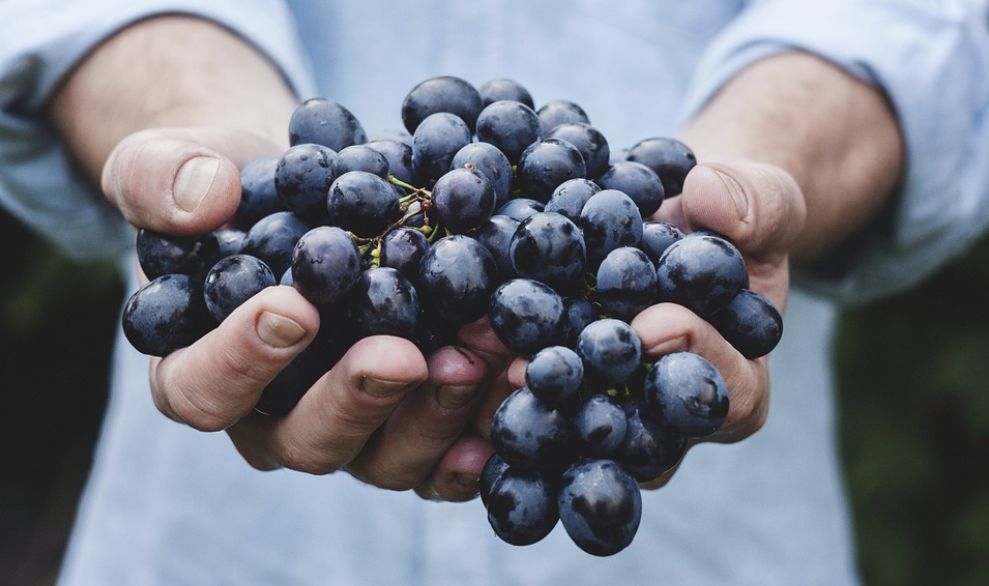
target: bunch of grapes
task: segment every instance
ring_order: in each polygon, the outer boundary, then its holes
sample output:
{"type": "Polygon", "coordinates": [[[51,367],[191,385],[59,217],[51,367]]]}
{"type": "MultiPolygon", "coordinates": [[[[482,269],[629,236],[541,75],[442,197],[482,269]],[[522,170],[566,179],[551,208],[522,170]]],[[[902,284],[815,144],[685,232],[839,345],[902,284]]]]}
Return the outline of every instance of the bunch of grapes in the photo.
{"type": "Polygon", "coordinates": [[[721,235],[701,231],[685,234],[671,224],[650,220],[667,196],[678,195],[696,158],[688,147],[672,138],[647,138],[617,156],[577,103],[556,99],[536,110],[528,90],[510,79],[493,80],[477,88],[456,76],[430,78],[413,88],[402,102],[401,117],[408,132],[389,132],[370,142],[357,118],[339,103],[317,97],[298,106],[289,123],[290,148],[279,156],[257,159],[242,169],[242,200],[229,226],[199,237],[179,237],[143,230],[137,236],[138,258],[149,282],[129,299],[123,315],[124,333],[142,353],[163,356],[200,338],[256,293],[277,283],[293,286],[320,310],[323,324],[315,340],[266,389],[255,409],[273,417],[287,414],[310,387],[357,339],[383,333],[415,341],[425,354],[455,342],[459,327],[487,316],[495,333],[510,351],[531,358],[525,371],[526,385],[507,397],[494,416],[490,436],[495,452],[483,470],[480,493],[493,529],[505,542],[530,545],[546,536],[560,520],[577,546],[595,555],[612,555],[631,543],[640,521],[641,500],[637,483],[656,479],[679,461],[690,439],[716,432],[728,412],[728,391],[718,371],[700,355],[679,352],[645,363],[638,338],[628,321],[656,302],[679,302],[707,320],[747,358],[768,354],[783,331],[780,315],[767,299],[749,290],[743,255],[721,235]]]}

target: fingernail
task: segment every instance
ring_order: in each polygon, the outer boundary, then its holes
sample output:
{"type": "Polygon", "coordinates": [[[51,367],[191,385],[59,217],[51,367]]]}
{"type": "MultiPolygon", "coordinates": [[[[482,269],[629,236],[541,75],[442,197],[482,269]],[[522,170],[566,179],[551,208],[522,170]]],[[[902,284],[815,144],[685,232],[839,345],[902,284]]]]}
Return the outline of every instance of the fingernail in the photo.
{"type": "Polygon", "coordinates": [[[256,328],[259,338],[267,344],[277,348],[286,348],[294,345],[304,338],[306,334],[306,330],[296,322],[288,318],[266,311],[259,316],[256,328]]]}
{"type": "Polygon", "coordinates": [[[450,410],[458,409],[465,406],[474,398],[475,394],[476,386],[472,385],[441,385],[436,392],[436,401],[443,407],[450,410]]]}
{"type": "Polygon", "coordinates": [[[689,345],[689,341],[687,337],[680,337],[661,342],[650,348],[646,353],[647,355],[655,357],[662,356],[673,352],[686,351],[689,345]]]}
{"type": "Polygon", "coordinates": [[[363,380],[363,389],[370,394],[382,398],[397,394],[405,390],[412,385],[406,381],[390,381],[365,377],[363,380]]]}
{"type": "Polygon", "coordinates": [[[178,207],[187,212],[193,212],[197,209],[212,185],[216,176],[220,162],[218,158],[207,156],[198,156],[187,161],[179,168],[173,183],[173,199],[178,207]]]}
{"type": "Polygon", "coordinates": [[[715,171],[722,181],[733,200],[739,219],[744,219],[748,211],[748,199],[741,185],[734,177],[715,169],[715,171]]]}
{"type": "Polygon", "coordinates": [[[479,489],[480,476],[463,473],[453,473],[451,476],[454,483],[468,490],[475,491],[479,489]]]}

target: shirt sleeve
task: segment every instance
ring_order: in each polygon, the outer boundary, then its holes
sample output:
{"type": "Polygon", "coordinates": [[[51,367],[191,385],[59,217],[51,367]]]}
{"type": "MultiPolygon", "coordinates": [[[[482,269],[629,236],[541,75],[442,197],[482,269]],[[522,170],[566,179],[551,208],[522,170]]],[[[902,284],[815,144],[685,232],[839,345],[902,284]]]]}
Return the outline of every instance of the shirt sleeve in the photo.
{"type": "Polygon", "coordinates": [[[906,145],[905,179],[889,206],[864,230],[818,267],[795,271],[797,285],[842,301],[863,301],[911,286],[972,244],[989,225],[989,47],[986,2],[971,0],[831,0],[827,2],[795,2],[783,0],[753,1],[707,50],[687,96],[686,119],[693,117],[730,77],[754,62],[785,51],[799,50],[814,53],[884,91],[895,110],[906,145]]]}
{"type": "Polygon", "coordinates": [[[5,0],[0,3],[0,206],[57,244],[73,258],[90,258],[116,255],[133,245],[133,233],[75,165],[47,118],[46,105],[61,81],[85,56],[107,37],[135,22],[158,14],[186,14],[215,21],[245,39],[274,62],[298,96],[313,95],[313,77],[301,50],[290,13],[283,2],[271,0],[110,0],[99,2],[75,2],[68,0],[5,0]]]}

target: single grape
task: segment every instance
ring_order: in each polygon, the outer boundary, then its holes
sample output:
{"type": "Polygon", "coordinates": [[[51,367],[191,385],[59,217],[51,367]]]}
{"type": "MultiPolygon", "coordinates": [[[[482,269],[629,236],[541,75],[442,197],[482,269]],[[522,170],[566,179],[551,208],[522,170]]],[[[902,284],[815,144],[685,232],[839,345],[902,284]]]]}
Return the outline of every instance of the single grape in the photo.
{"type": "Polygon", "coordinates": [[[354,145],[345,148],[338,152],[332,164],[333,176],[338,177],[350,171],[362,171],[374,174],[386,180],[390,172],[388,160],[377,150],[365,145],[354,145]]]}
{"type": "Polygon", "coordinates": [[[639,245],[640,249],[647,254],[653,263],[658,265],[659,259],[668,247],[684,237],[683,233],[673,225],[669,223],[660,221],[651,221],[643,223],[643,235],[639,245]]]}
{"type": "Polygon", "coordinates": [[[548,286],[536,281],[521,278],[509,281],[498,287],[490,298],[489,318],[492,329],[505,346],[513,352],[525,355],[530,355],[545,347],[563,343],[566,330],[566,322],[562,298],[548,286]]]}
{"type": "Polygon", "coordinates": [[[418,279],[422,260],[429,249],[429,244],[425,235],[417,229],[406,227],[400,227],[387,232],[383,237],[381,243],[380,266],[394,268],[400,272],[414,284],[418,279]]]}
{"type": "Polygon", "coordinates": [[[385,139],[369,142],[366,146],[381,154],[387,162],[389,174],[406,183],[413,184],[418,183],[413,170],[412,157],[411,136],[407,142],[409,143],[385,139]]]}
{"type": "Polygon", "coordinates": [[[495,206],[495,192],[487,178],[478,171],[464,168],[460,168],[449,171],[437,180],[432,190],[432,203],[435,216],[440,224],[453,232],[466,232],[478,227],[490,218],[495,206]]]}
{"type": "Polygon", "coordinates": [[[512,238],[520,224],[519,221],[504,215],[494,215],[478,228],[474,235],[477,240],[489,250],[496,264],[499,282],[503,282],[518,276],[513,268],[510,253],[510,246],[512,238]]]}
{"type": "Polygon", "coordinates": [[[450,113],[436,113],[423,120],[416,129],[413,138],[412,164],[415,175],[429,182],[433,182],[450,170],[453,158],[458,151],[471,142],[471,132],[463,120],[450,113]]]}
{"type": "Polygon", "coordinates": [[[322,145],[336,151],[352,145],[365,143],[367,139],[365,131],[355,116],[346,108],[336,102],[322,98],[312,98],[304,102],[293,112],[289,124],[289,137],[291,145],[310,143],[322,145]]]}
{"type": "Polygon", "coordinates": [[[780,341],[783,329],[782,319],[777,309],[766,297],[747,289],[742,289],[726,307],[712,316],[711,322],[725,339],[747,358],[754,359],[770,353],[780,341]]]}
{"type": "Polygon", "coordinates": [[[559,519],[555,490],[551,483],[541,475],[535,472],[507,468],[492,485],[486,502],[489,522],[499,538],[512,545],[530,545],[539,541],[551,532],[559,519]]]}
{"type": "Polygon", "coordinates": [[[658,285],[662,298],[683,305],[703,317],[708,318],[726,306],[741,289],[749,287],[748,275],[742,255],[729,241],[716,236],[691,234],[669,246],[660,258],[657,269],[658,285]]]}
{"type": "Polygon", "coordinates": [[[504,154],[493,145],[483,142],[469,144],[460,149],[455,155],[451,164],[451,169],[462,168],[472,164],[475,170],[483,174],[489,181],[495,191],[496,199],[495,208],[503,206],[509,199],[513,174],[512,165],[504,154]]]}
{"type": "Polygon", "coordinates": [[[589,264],[594,268],[614,249],[623,246],[638,246],[642,236],[642,221],[636,204],[625,194],[615,190],[606,189],[596,193],[588,200],[580,214],[579,225],[582,230],[587,250],[589,264]]]}
{"type": "Polygon", "coordinates": [[[586,326],[600,317],[598,309],[589,300],[578,298],[563,298],[564,305],[566,328],[565,340],[567,345],[571,347],[575,347],[580,333],[586,326]]]}
{"type": "Polygon", "coordinates": [[[420,312],[420,305],[417,291],[411,282],[396,269],[385,267],[376,267],[363,272],[349,297],[351,321],[361,337],[381,334],[398,336],[413,340],[416,331],[420,312]]]}
{"type": "Polygon", "coordinates": [[[153,279],[132,295],[124,307],[122,318],[123,331],[128,341],[139,352],[154,356],[165,356],[177,349],[190,345],[216,325],[206,308],[202,288],[197,280],[187,275],[169,274],[153,279]]]}
{"type": "Polygon", "coordinates": [[[312,224],[319,224],[326,220],[326,212],[325,208],[327,192],[337,175],[334,169],[334,164],[337,154],[329,148],[316,144],[298,144],[284,152],[277,165],[274,181],[279,198],[286,208],[312,224]]]}
{"type": "Polygon", "coordinates": [[[234,255],[222,259],[215,264],[206,276],[204,287],[205,302],[208,310],[216,321],[221,322],[240,305],[265,288],[276,284],[274,275],[269,267],[258,258],[248,255],[234,255]]]}
{"type": "Polygon", "coordinates": [[[625,437],[615,457],[621,466],[641,482],[647,482],[657,478],[677,464],[685,453],[687,444],[686,437],[678,433],[646,412],[641,403],[637,401],[632,401],[624,405],[627,425],[625,437]]]}
{"type": "Polygon", "coordinates": [[[308,231],[299,239],[292,256],[292,272],[295,288],[314,305],[327,307],[344,298],[357,284],[361,273],[359,251],[351,236],[338,227],[322,226],[308,231]]]}
{"type": "Polygon", "coordinates": [[[383,141],[393,141],[412,147],[412,136],[406,129],[386,129],[374,132],[369,138],[367,143],[369,147],[373,143],[383,141]]]}
{"type": "Polygon", "coordinates": [[[308,225],[291,212],[278,212],[265,217],[254,225],[248,232],[242,252],[256,257],[263,261],[276,274],[281,274],[291,265],[293,249],[300,237],[310,229],[308,225]]]}
{"type": "Polygon", "coordinates": [[[631,148],[628,154],[627,160],[644,164],[656,173],[661,179],[666,197],[672,197],[681,193],[686,176],[697,163],[696,157],[690,148],[680,141],[670,138],[648,138],[641,141],[631,148]]]}
{"type": "Polygon", "coordinates": [[[578,355],[572,350],[564,346],[551,346],[542,349],[534,355],[526,367],[525,372],[526,384],[533,394],[549,404],[563,406],[576,398],[583,382],[583,365],[578,355]]]}
{"type": "Polygon", "coordinates": [[[659,209],[664,199],[664,189],[659,177],[650,169],[644,165],[628,161],[616,163],[595,180],[604,189],[612,189],[620,191],[629,196],[636,204],[642,217],[650,217],[659,209]]]}
{"type": "Polygon", "coordinates": [[[624,410],[605,394],[594,394],[583,403],[574,418],[574,429],[575,435],[581,446],[582,453],[590,457],[600,458],[612,456],[622,445],[627,429],[627,420],[624,410]]]}
{"type": "Polygon", "coordinates": [[[597,296],[604,312],[620,319],[628,321],[655,301],[657,280],[655,267],[646,254],[637,248],[621,247],[610,252],[600,265],[597,272],[596,284],[597,296]]]}
{"type": "Polygon", "coordinates": [[[288,209],[279,198],[275,186],[275,173],[280,157],[276,156],[267,156],[249,162],[241,171],[241,200],[236,213],[236,224],[248,228],[263,217],[270,214],[288,209]]]}
{"type": "Polygon", "coordinates": [[[549,473],[563,469],[571,459],[570,440],[570,422],[563,412],[538,398],[526,386],[516,390],[503,401],[493,416],[490,435],[492,446],[499,456],[512,466],[520,469],[545,471],[549,473]]]}
{"type": "Polygon", "coordinates": [[[246,232],[233,227],[226,227],[214,231],[213,235],[217,242],[219,249],[219,257],[223,258],[240,253],[246,241],[246,232]]]}
{"type": "Polygon", "coordinates": [[[185,274],[195,277],[200,283],[205,273],[221,258],[220,245],[214,232],[199,236],[180,236],[165,234],[142,228],[137,234],[136,245],[138,261],[146,277],[153,279],[166,274],[185,274]]]}
{"type": "Polygon", "coordinates": [[[521,102],[530,108],[534,108],[534,101],[527,89],[517,82],[510,79],[501,78],[488,81],[478,88],[484,107],[496,101],[507,100],[521,102]]]}
{"type": "Polygon", "coordinates": [[[645,380],[643,393],[650,412],[678,432],[691,437],[700,437],[711,434],[720,427],[728,413],[729,401],[727,386],[717,369],[703,357],[689,352],[679,352],[662,356],[650,369],[645,380]]]}
{"type": "Polygon", "coordinates": [[[608,556],[616,554],[631,543],[638,529],[641,517],[641,495],[637,483],[619,465],[610,460],[590,460],[573,465],[563,474],[558,500],[560,518],[565,529],[576,545],[586,552],[598,556],[608,556]]]}
{"type": "Polygon", "coordinates": [[[542,212],[534,214],[521,222],[511,240],[510,249],[511,262],[515,272],[520,276],[540,281],[560,291],[572,290],[582,283],[586,261],[586,250],[582,234],[575,224],[562,215],[551,212],[542,212]]]}
{"type": "Polygon", "coordinates": [[[477,118],[477,136],[479,141],[492,144],[504,153],[511,163],[517,163],[521,154],[528,146],[541,138],[541,132],[539,119],[533,110],[520,102],[510,101],[497,101],[485,107],[477,118]]]}
{"type": "Polygon", "coordinates": [[[602,387],[606,387],[620,384],[630,377],[640,366],[641,350],[639,338],[629,324],[615,319],[600,319],[588,325],[578,336],[577,351],[584,363],[585,369],[585,382],[593,382],[602,387]]]}
{"type": "Polygon", "coordinates": [[[575,223],[579,223],[580,214],[588,200],[595,194],[601,190],[599,186],[590,180],[582,178],[576,178],[564,182],[555,189],[545,207],[545,211],[560,213],[575,223]]]}
{"type": "Polygon", "coordinates": [[[495,214],[507,216],[521,222],[536,213],[544,211],[544,204],[535,200],[527,198],[515,198],[509,200],[502,206],[496,210],[495,214]]]}
{"type": "Polygon", "coordinates": [[[520,155],[516,172],[516,178],[519,188],[527,197],[543,202],[547,201],[557,186],[570,179],[583,178],[586,172],[584,162],[580,152],[568,142],[554,139],[548,139],[530,144],[520,155]]]}
{"type": "Polygon", "coordinates": [[[378,236],[393,222],[401,218],[399,195],[393,186],[379,176],[365,171],[350,171],[337,178],[330,187],[326,203],[326,210],[331,224],[352,232],[359,236],[368,238],[378,236]]]}
{"type": "Polygon", "coordinates": [[[481,473],[479,483],[479,495],[483,504],[487,505],[487,499],[494,484],[502,475],[505,471],[509,469],[509,465],[496,453],[492,453],[486,462],[481,473]]]}
{"type": "Polygon", "coordinates": [[[559,124],[545,135],[545,139],[557,139],[565,141],[571,144],[581,153],[586,169],[586,177],[593,178],[600,176],[609,168],[610,150],[609,145],[604,135],[597,129],[587,123],[576,122],[559,124]]]}
{"type": "Polygon", "coordinates": [[[561,124],[570,123],[590,123],[588,116],[580,106],[570,101],[558,99],[551,101],[540,107],[537,113],[541,128],[543,134],[547,134],[561,124]]]}
{"type": "Polygon", "coordinates": [[[452,76],[441,76],[428,79],[415,86],[404,98],[401,109],[401,117],[407,130],[414,134],[422,122],[431,115],[438,113],[449,113],[462,119],[473,133],[478,115],[482,108],[482,99],[477,90],[468,82],[460,78],[452,76]]]}
{"type": "Polygon", "coordinates": [[[485,247],[472,238],[462,235],[454,235],[437,240],[422,260],[419,281],[419,291],[424,302],[431,306],[440,318],[459,325],[479,319],[486,312],[496,281],[497,269],[493,258],[485,247]]]}

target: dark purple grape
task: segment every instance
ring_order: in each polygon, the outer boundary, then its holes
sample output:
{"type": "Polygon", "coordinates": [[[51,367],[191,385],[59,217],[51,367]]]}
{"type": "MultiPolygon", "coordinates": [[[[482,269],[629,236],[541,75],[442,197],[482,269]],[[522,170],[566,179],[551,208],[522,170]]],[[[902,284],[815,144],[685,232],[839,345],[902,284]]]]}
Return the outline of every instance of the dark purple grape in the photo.
{"type": "Polygon", "coordinates": [[[472,238],[462,235],[454,235],[437,240],[422,261],[419,281],[419,292],[424,303],[432,307],[440,318],[459,325],[479,319],[487,310],[489,301],[496,282],[497,269],[493,258],[485,247],[472,238]]]}
{"type": "Polygon", "coordinates": [[[644,164],[656,173],[660,178],[663,184],[665,195],[671,197],[681,193],[686,176],[697,163],[696,157],[690,148],[680,141],[670,138],[647,138],[638,143],[630,149],[627,160],[644,164]]]}
{"type": "Polygon", "coordinates": [[[300,237],[310,229],[308,225],[291,212],[279,212],[265,217],[256,223],[248,232],[242,252],[256,257],[263,261],[276,274],[281,274],[291,265],[293,250],[300,237]]]}
{"type": "Polygon", "coordinates": [[[412,283],[396,269],[386,267],[370,268],[362,273],[359,280],[350,295],[350,317],[358,333],[361,337],[381,334],[399,336],[412,340],[416,331],[420,310],[418,294],[412,283]]]}
{"type": "Polygon", "coordinates": [[[556,139],[563,140],[571,144],[581,153],[586,169],[586,177],[593,178],[597,177],[604,173],[609,167],[610,151],[609,145],[605,137],[600,131],[586,123],[577,122],[571,123],[559,124],[545,135],[545,139],[556,139]]]}
{"type": "Polygon", "coordinates": [[[461,324],[452,323],[442,318],[424,302],[428,301],[424,299],[420,302],[423,306],[418,321],[418,326],[415,335],[415,341],[422,354],[428,357],[440,348],[447,346],[456,346],[459,327],[461,324]]]}
{"type": "Polygon", "coordinates": [[[493,416],[490,436],[493,449],[511,466],[526,470],[557,471],[562,470],[570,460],[570,422],[563,412],[538,398],[525,386],[510,394],[501,404],[493,416]]]}
{"type": "Polygon", "coordinates": [[[490,218],[495,206],[495,192],[487,178],[478,171],[460,168],[449,171],[437,180],[432,190],[433,211],[438,222],[450,231],[460,233],[469,231],[480,226],[490,218]]]}
{"type": "Polygon", "coordinates": [[[686,437],[676,432],[647,413],[641,403],[634,401],[625,404],[627,427],[624,439],[615,459],[640,482],[650,481],[658,477],[678,463],[685,453],[687,444],[686,437]]]}
{"type": "Polygon", "coordinates": [[[515,272],[520,276],[540,281],[560,291],[572,290],[582,282],[586,260],[586,250],[581,232],[576,225],[564,216],[553,212],[540,212],[529,217],[520,224],[511,240],[510,249],[511,262],[515,272]]]}
{"type": "Polygon", "coordinates": [[[438,113],[449,113],[462,119],[473,133],[478,114],[482,109],[482,99],[477,90],[465,80],[451,76],[441,76],[428,79],[418,84],[407,94],[402,103],[401,116],[407,130],[414,134],[423,121],[431,115],[438,113]]]}
{"type": "Polygon", "coordinates": [[[169,274],[154,278],[130,297],[123,311],[122,322],[124,334],[132,346],[142,353],[154,356],[166,356],[175,350],[192,344],[216,325],[206,308],[202,288],[198,281],[187,275],[169,274]]]}
{"type": "Polygon", "coordinates": [[[708,318],[726,306],[741,289],[748,287],[749,282],[745,263],[739,251],[727,240],[715,236],[691,234],[669,246],[660,258],[657,270],[659,291],[662,299],[681,304],[703,317],[708,318]]]}
{"type": "Polygon", "coordinates": [[[584,402],[574,417],[574,428],[575,436],[581,446],[582,453],[590,457],[600,458],[612,456],[622,445],[627,429],[627,420],[624,410],[605,394],[594,394],[584,402]]]}
{"type": "Polygon", "coordinates": [[[725,308],[712,316],[711,321],[722,336],[746,358],[753,359],[769,354],[780,341],[783,329],[782,319],[777,309],[766,297],[747,289],[742,289],[725,308]]]}
{"type": "Polygon", "coordinates": [[[226,227],[214,231],[213,234],[217,242],[219,250],[219,257],[223,258],[240,253],[246,240],[246,232],[236,228],[226,227]]]}
{"type": "Polygon", "coordinates": [[[477,136],[479,141],[492,144],[504,153],[511,163],[517,163],[521,154],[528,146],[541,138],[541,132],[539,119],[534,111],[529,107],[519,102],[511,101],[497,101],[485,107],[477,118],[477,136]]]}
{"type": "Polygon", "coordinates": [[[521,222],[536,213],[544,211],[544,204],[540,202],[527,198],[515,198],[509,200],[501,207],[496,210],[495,214],[507,216],[521,222]]]}
{"type": "Polygon", "coordinates": [[[496,263],[498,272],[498,281],[503,282],[517,276],[511,262],[510,249],[512,238],[521,222],[505,215],[494,215],[475,232],[474,237],[489,250],[496,263]]]}
{"type": "Polygon", "coordinates": [[[467,144],[455,154],[451,164],[451,169],[462,168],[472,164],[475,170],[483,174],[489,181],[495,191],[496,199],[495,208],[499,208],[509,200],[513,172],[511,164],[505,155],[493,145],[483,142],[467,144]]]}
{"type": "Polygon", "coordinates": [[[487,505],[487,499],[492,487],[505,471],[509,469],[509,465],[496,453],[492,453],[482,470],[479,482],[479,495],[483,504],[487,505]]]}
{"type": "Polygon", "coordinates": [[[595,268],[613,249],[624,246],[638,246],[642,235],[642,221],[635,203],[625,194],[619,191],[606,189],[596,193],[588,200],[580,214],[579,225],[583,232],[589,264],[595,268]]]}
{"type": "Polygon", "coordinates": [[[579,223],[580,214],[588,200],[601,189],[598,185],[588,179],[576,178],[567,181],[561,184],[555,189],[545,207],[545,211],[560,213],[575,223],[579,223]]]}
{"type": "Polygon", "coordinates": [[[604,312],[627,322],[640,312],[654,303],[656,296],[657,277],[655,267],[644,252],[636,248],[628,247],[620,247],[610,252],[598,267],[596,284],[597,296],[604,312]]]}
{"type": "Polygon", "coordinates": [[[276,156],[268,156],[251,161],[241,171],[241,199],[236,215],[238,225],[248,228],[263,217],[270,214],[288,209],[279,199],[275,185],[275,173],[280,157],[276,156]]]}
{"type": "Polygon", "coordinates": [[[540,108],[537,113],[543,134],[548,134],[555,128],[561,124],[570,123],[590,123],[588,116],[580,106],[572,102],[565,100],[558,99],[548,102],[540,108]]]}
{"type": "Polygon", "coordinates": [[[268,266],[255,257],[248,255],[234,255],[222,259],[216,263],[206,276],[204,286],[204,295],[207,308],[216,321],[221,322],[243,303],[265,288],[276,285],[274,275],[268,266]]]}
{"type": "Polygon", "coordinates": [[[355,145],[341,149],[332,163],[333,176],[338,177],[350,171],[362,171],[374,174],[386,180],[390,172],[388,160],[377,150],[365,145],[355,145]]]}
{"type": "Polygon", "coordinates": [[[374,132],[369,137],[368,142],[368,146],[375,142],[388,141],[392,141],[407,145],[411,148],[412,144],[412,136],[406,129],[387,129],[374,132]]]}
{"type": "Polygon", "coordinates": [[[298,144],[284,152],[277,165],[274,182],[279,198],[285,207],[312,224],[317,224],[325,221],[327,192],[337,175],[334,170],[334,164],[337,154],[321,144],[298,144]]]}
{"type": "Polygon", "coordinates": [[[395,268],[413,283],[418,280],[422,259],[429,250],[429,244],[425,235],[417,229],[406,227],[399,227],[386,233],[381,241],[380,266],[395,268]]]}
{"type": "Polygon", "coordinates": [[[612,189],[620,191],[629,196],[636,204],[642,217],[650,217],[659,209],[664,199],[664,192],[662,183],[657,175],[651,169],[641,164],[627,161],[616,163],[595,180],[604,189],[612,189]]]}
{"type": "Polygon", "coordinates": [[[558,294],[549,287],[539,282],[526,279],[514,279],[499,286],[491,296],[489,316],[492,329],[507,348],[516,353],[524,355],[530,355],[545,347],[563,343],[566,330],[566,322],[562,299],[558,294]]]}
{"type": "Polygon", "coordinates": [[[555,489],[543,476],[535,472],[507,468],[492,485],[487,500],[488,521],[495,532],[503,541],[513,545],[530,545],[539,541],[551,532],[559,519],[555,489]]]}
{"type": "Polygon", "coordinates": [[[289,124],[289,137],[291,145],[310,143],[322,145],[336,151],[352,145],[365,143],[367,139],[365,131],[355,116],[347,109],[334,101],[321,98],[312,98],[304,102],[293,112],[289,124]]]}
{"type": "Polygon", "coordinates": [[[641,517],[641,495],[638,485],[619,465],[610,460],[590,460],[573,465],[564,473],[558,498],[560,518],[565,529],[576,545],[586,552],[598,556],[608,556],[616,554],[631,543],[638,529],[641,517]]]}
{"type": "Polygon", "coordinates": [[[586,173],[582,156],[574,146],[564,141],[549,139],[530,144],[521,154],[516,171],[517,184],[524,195],[541,202],[546,202],[557,186],[570,179],[583,178],[586,173]]]}
{"type": "Polygon", "coordinates": [[[220,246],[214,232],[199,236],[179,236],[160,233],[145,229],[138,230],[136,242],[138,261],[145,276],[151,279],[167,274],[185,274],[195,277],[200,283],[206,272],[221,258],[220,246]]]}
{"type": "Polygon", "coordinates": [[[568,346],[575,347],[580,332],[588,325],[600,317],[598,309],[589,301],[585,299],[575,298],[564,298],[565,320],[567,325],[565,339],[568,346]]]}
{"type": "Polygon", "coordinates": [[[526,367],[525,374],[526,384],[533,394],[549,404],[563,406],[573,401],[577,396],[583,381],[583,365],[578,355],[572,350],[564,346],[551,346],[542,349],[534,355],[526,367]]]}
{"type": "Polygon", "coordinates": [[[585,382],[592,383],[606,387],[620,384],[629,378],[640,366],[641,348],[638,336],[629,324],[615,319],[600,319],[588,325],[578,336],[577,351],[585,365],[585,382]]]}
{"type": "Polygon", "coordinates": [[[389,183],[377,175],[362,171],[351,171],[340,176],[331,184],[326,202],[326,210],[331,224],[352,232],[359,236],[368,238],[378,236],[393,222],[399,219],[401,215],[398,191],[389,183]]]}
{"type": "Polygon", "coordinates": [[[387,162],[389,174],[399,180],[413,185],[417,183],[412,164],[412,157],[411,136],[407,143],[394,140],[378,140],[367,143],[367,147],[381,154],[387,162]]]}
{"type": "Polygon", "coordinates": [[[703,357],[689,352],[679,352],[662,356],[647,373],[643,392],[647,406],[652,414],[678,432],[691,437],[701,437],[711,434],[720,427],[728,413],[729,401],[727,386],[717,369],[703,357]]]}
{"type": "Polygon", "coordinates": [[[292,272],[295,288],[313,304],[326,307],[340,300],[354,288],[360,278],[361,270],[360,254],[351,236],[339,228],[324,226],[315,228],[306,233],[299,239],[292,256],[292,272]]]}
{"type": "Polygon", "coordinates": [[[416,176],[429,182],[433,182],[450,170],[453,158],[458,151],[471,142],[471,132],[463,120],[452,114],[446,113],[436,113],[423,120],[416,130],[413,137],[412,154],[413,169],[416,176]]]}
{"type": "Polygon", "coordinates": [[[505,100],[521,102],[530,108],[534,108],[534,102],[529,91],[516,81],[509,79],[501,78],[488,81],[478,88],[484,107],[494,102],[505,100]]]}
{"type": "Polygon", "coordinates": [[[673,225],[669,223],[660,221],[651,221],[643,223],[643,235],[639,245],[640,249],[647,254],[653,263],[658,265],[659,259],[668,247],[684,237],[683,233],[673,225]]]}

